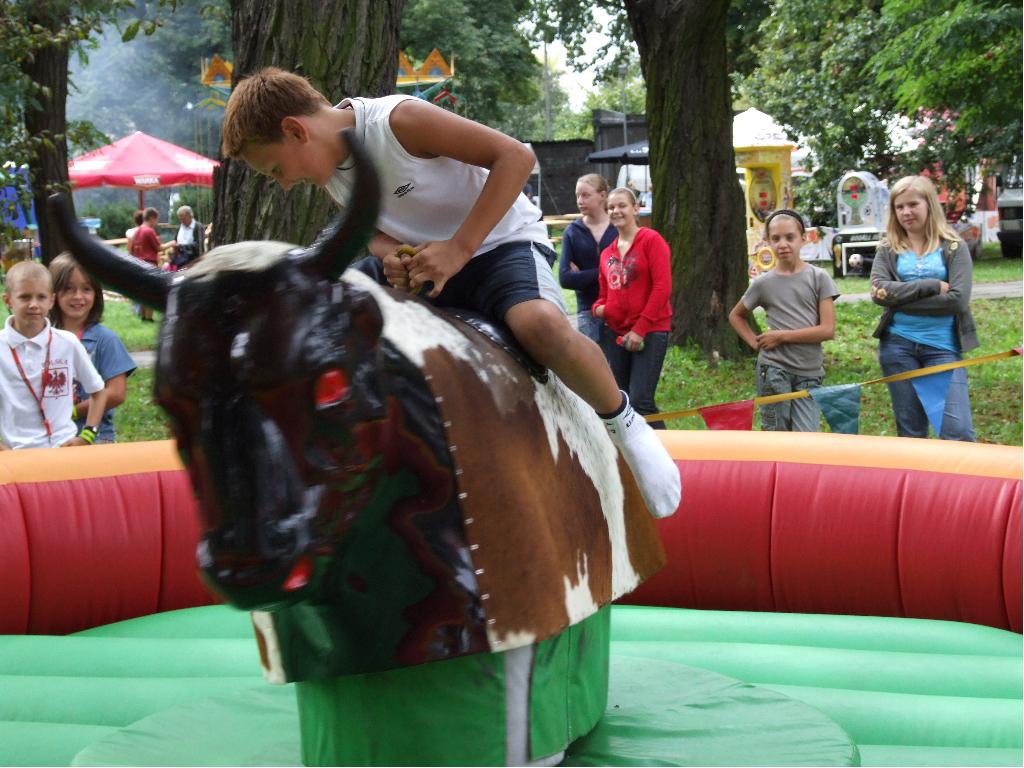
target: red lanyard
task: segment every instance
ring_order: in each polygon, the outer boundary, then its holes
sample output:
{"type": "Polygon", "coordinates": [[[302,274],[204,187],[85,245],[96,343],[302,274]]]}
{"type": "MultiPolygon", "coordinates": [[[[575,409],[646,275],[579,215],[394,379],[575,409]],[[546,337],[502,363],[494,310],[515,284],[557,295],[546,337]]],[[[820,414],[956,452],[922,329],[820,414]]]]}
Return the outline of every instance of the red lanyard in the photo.
{"type": "Polygon", "coordinates": [[[23,381],[35,400],[48,438],[52,443],[52,429],[44,409],[43,398],[50,379],[50,356],[52,341],[52,330],[50,330],[48,336],[45,359],[41,376],[41,388],[38,396],[26,375],[15,348],[9,345],[12,356],[23,381]]]}

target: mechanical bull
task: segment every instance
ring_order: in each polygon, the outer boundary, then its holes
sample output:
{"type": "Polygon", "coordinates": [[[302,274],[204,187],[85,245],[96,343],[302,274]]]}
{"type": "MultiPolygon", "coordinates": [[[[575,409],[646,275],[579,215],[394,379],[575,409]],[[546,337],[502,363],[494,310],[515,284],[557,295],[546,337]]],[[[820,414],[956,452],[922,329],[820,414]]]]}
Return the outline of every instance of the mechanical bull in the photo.
{"type": "Polygon", "coordinates": [[[661,565],[664,554],[635,484],[593,411],[555,378],[531,369],[481,323],[444,315],[415,297],[395,292],[348,268],[374,230],[378,196],[377,178],[358,143],[350,139],[360,179],[347,213],[307,249],[267,241],[217,247],[191,270],[169,275],[143,265],[81,232],[57,197],[63,234],[79,262],[113,289],[163,311],[155,378],[156,397],[167,413],[198,500],[204,533],[198,548],[198,563],[210,586],[239,608],[251,609],[264,671],[273,682],[297,681],[304,761],[308,764],[523,764],[530,760],[557,761],[566,745],[593,728],[605,708],[607,693],[608,602],[631,590],[661,565]]]}

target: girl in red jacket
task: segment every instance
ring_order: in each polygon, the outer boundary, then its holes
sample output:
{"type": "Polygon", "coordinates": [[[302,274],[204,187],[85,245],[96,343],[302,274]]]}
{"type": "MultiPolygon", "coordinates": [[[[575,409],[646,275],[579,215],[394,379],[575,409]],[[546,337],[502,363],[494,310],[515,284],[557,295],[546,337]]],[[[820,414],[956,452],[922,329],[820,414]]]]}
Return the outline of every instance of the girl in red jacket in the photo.
{"type": "MultiPolygon", "coordinates": [[[[601,345],[617,382],[637,412],[644,415],[656,413],[655,392],[666,352],[672,312],[670,304],[671,284],[670,251],[667,243],[655,230],[637,225],[638,204],[632,190],[617,187],[608,197],[609,219],[618,231],[618,238],[601,253],[599,268],[599,295],[592,308],[593,315],[604,320],[608,330],[602,334],[601,345]]],[[[652,427],[664,429],[664,422],[653,422],[652,427]]]]}

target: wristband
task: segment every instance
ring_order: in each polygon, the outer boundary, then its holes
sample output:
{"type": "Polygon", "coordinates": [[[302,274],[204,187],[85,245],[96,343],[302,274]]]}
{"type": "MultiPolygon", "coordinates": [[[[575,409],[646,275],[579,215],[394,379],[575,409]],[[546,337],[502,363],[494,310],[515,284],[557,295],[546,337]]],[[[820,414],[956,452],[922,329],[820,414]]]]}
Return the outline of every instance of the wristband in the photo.
{"type": "Polygon", "coordinates": [[[90,445],[94,444],[98,434],[98,428],[96,428],[86,425],[81,430],[78,436],[88,444],[90,445]]]}

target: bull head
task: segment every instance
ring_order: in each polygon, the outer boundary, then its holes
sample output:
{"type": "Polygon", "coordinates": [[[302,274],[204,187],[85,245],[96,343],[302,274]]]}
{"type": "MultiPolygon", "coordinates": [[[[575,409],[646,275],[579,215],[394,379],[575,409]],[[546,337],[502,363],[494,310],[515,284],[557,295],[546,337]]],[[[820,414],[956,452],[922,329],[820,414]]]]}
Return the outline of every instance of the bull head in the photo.
{"type": "Polygon", "coordinates": [[[346,521],[321,515],[325,508],[345,510],[338,496],[349,495],[372,468],[373,445],[360,426],[379,418],[383,407],[377,391],[375,370],[381,324],[379,309],[366,296],[336,281],[374,232],[379,200],[379,181],[363,147],[345,131],[356,169],[355,191],[346,213],[306,249],[279,243],[241,243],[214,249],[191,269],[171,276],[111,248],[78,228],[62,195],[50,197],[63,236],[77,260],[111,289],[166,313],[159,340],[155,381],[156,398],[169,415],[181,455],[198,499],[205,532],[198,550],[199,563],[209,584],[240,608],[271,608],[302,599],[314,589],[317,557],[340,535],[346,521]]]}

